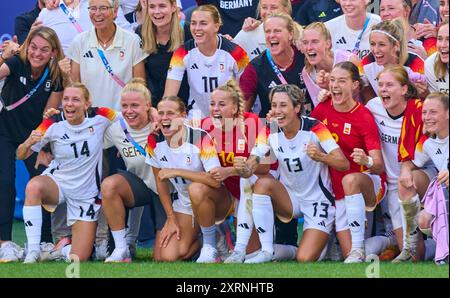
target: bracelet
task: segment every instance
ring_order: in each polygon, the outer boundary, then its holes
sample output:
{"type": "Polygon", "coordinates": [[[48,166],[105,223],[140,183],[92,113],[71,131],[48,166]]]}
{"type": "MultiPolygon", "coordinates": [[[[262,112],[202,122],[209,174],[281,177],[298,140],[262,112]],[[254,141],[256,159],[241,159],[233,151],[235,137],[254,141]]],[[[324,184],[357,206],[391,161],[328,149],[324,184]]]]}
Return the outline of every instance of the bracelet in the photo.
{"type": "Polygon", "coordinates": [[[367,168],[371,168],[373,165],[374,164],[373,160],[374,159],[370,156],[367,157],[368,160],[366,166],[367,168]]]}

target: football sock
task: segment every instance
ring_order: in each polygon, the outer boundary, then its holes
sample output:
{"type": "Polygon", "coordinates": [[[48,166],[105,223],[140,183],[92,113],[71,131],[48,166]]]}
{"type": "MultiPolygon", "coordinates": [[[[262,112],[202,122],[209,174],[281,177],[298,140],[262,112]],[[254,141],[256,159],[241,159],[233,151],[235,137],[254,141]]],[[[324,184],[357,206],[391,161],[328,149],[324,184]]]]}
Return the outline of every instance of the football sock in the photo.
{"type": "Polygon", "coordinates": [[[268,195],[253,194],[253,206],[252,213],[255,226],[257,232],[261,243],[261,249],[273,255],[274,226],[274,213],[271,199],[268,195]]]}
{"type": "Polygon", "coordinates": [[[347,217],[350,228],[352,240],[352,250],[357,248],[364,249],[364,244],[365,222],[365,203],[363,195],[360,193],[357,194],[345,196],[345,202],[347,217]]]}
{"type": "Polygon", "coordinates": [[[41,228],[42,224],[42,214],[41,205],[35,206],[23,206],[23,217],[25,226],[25,230],[27,238],[27,243],[28,251],[40,251],[41,228]]]}

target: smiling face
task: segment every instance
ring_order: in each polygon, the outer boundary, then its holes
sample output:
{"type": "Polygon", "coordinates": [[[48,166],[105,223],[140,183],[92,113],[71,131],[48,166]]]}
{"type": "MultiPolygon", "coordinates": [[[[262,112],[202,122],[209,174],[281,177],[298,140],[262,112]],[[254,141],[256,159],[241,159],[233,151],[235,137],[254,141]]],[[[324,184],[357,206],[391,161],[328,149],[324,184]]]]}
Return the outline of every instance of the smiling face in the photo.
{"type": "Polygon", "coordinates": [[[27,58],[30,64],[33,69],[39,69],[44,67],[47,65],[51,58],[56,56],[56,50],[53,50],[49,42],[43,38],[39,36],[35,36],[35,37],[31,39],[30,44],[27,51],[27,58]]]}
{"type": "Polygon", "coordinates": [[[446,110],[443,104],[439,99],[432,98],[428,98],[423,102],[422,117],[423,121],[425,130],[431,134],[435,134],[441,137],[441,138],[446,136],[440,136],[440,132],[446,131],[448,135],[449,123],[449,113],[448,109],[446,110]]]}
{"type": "Polygon", "coordinates": [[[82,123],[85,118],[85,114],[90,105],[90,101],[84,97],[83,91],[79,88],[73,87],[69,87],[64,90],[62,101],[62,106],[66,120],[72,125],[78,125],[82,123]]]}
{"type": "Polygon", "coordinates": [[[288,94],[284,92],[278,92],[274,93],[271,101],[271,110],[273,113],[273,117],[277,120],[279,128],[284,128],[288,127],[292,125],[298,121],[298,114],[300,111],[300,106],[294,106],[292,101],[288,94]]]}
{"type": "Polygon", "coordinates": [[[282,5],[282,0],[261,0],[260,3],[260,15],[262,22],[263,20],[264,22],[268,15],[272,14],[273,13],[279,13],[283,12],[288,14],[288,12],[286,8],[282,5]]]}
{"type": "Polygon", "coordinates": [[[370,49],[378,65],[383,65],[383,66],[391,64],[398,64],[398,57],[399,47],[398,42],[393,43],[387,35],[379,32],[371,32],[370,37],[370,49]]]}
{"type": "Polygon", "coordinates": [[[332,96],[332,100],[334,105],[346,105],[348,102],[353,100],[353,93],[357,90],[358,86],[358,82],[352,81],[351,75],[347,70],[337,67],[332,70],[330,74],[330,91],[332,96]]]}
{"type": "Polygon", "coordinates": [[[440,5],[439,9],[440,15],[442,22],[447,21],[448,23],[449,19],[449,0],[440,0],[440,5]]]}
{"type": "Polygon", "coordinates": [[[103,30],[109,28],[114,22],[114,20],[117,16],[117,8],[112,8],[110,2],[107,0],[89,0],[89,7],[96,7],[96,12],[90,11],[89,14],[90,18],[93,25],[97,30],[103,30]]]}
{"type": "Polygon", "coordinates": [[[403,4],[403,0],[381,0],[380,5],[380,16],[383,22],[384,21],[389,20],[393,20],[397,18],[408,18],[409,16],[409,9],[405,8],[403,4]]]}
{"type": "Polygon", "coordinates": [[[238,106],[234,102],[230,96],[229,92],[221,90],[215,90],[211,95],[209,110],[210,116],[213,121],[214,125],[219,128],[224,128],[226,119],[234,120],[235,116],[238,111],[238,106]]]}
{"type": "Polygon", "coordinates": [[[151,19],[153,24],[157,27],[162,27],[170,25],[172,19],[173,13],[175,13],[177,9],[174,1],[174,5],[168,0],[148,0],[147,9],[149,15],[151,19]]]}
{"type": "Polygon", "coordinates": [[[303,31],[302,46],[303,50],[308,61],[312,65],[316,65],[320,63],[326,57],[329,52],[331,48],[331,41],[325,39],[325,37],[320,33],[318,29],[308,29],[303,31]]]}
{"type": "Polygon", "coordinates": [[[134,129],[139,129],[145,127],[149,122],[149,118],[150,102],[146,100],[142,94],[134,91],[130,91],[122,94],[120,102],[121,106],[121,112],[124,118],[127,122],[130,127],[134,129]]]}
{"type": "Polygon", "coordinates": [[[264,23],[264,27],[266,44],[270,52],[274,56],[281,55],[291,47],[291,42],[293,38],[293,32],[288,31],[288,26],[287,21],[279,17],[269,17],[264,23]]]}
{"type": "Polygon", "coordinates": [[[178,103],[174,101],[168,100],[163,100],[159,102],[157,109],[160,120],[160,125],[162,134],[167,138],[171,138],[173,136],[183,128],[184,122],[187,113],[180,111],[180,107],[178,103]]]}
{"type": "Polygon", "coordinates": [[[383,72],[379,77],[378,82],[380,98],[382,99],[382,103],[385,109],[392,115],[393,111],[402,110],[402,106],[406,105],[405,96],[408,90],[408,85],[402,85],[391,72],[383,72]]]}
{"type": "Polygon", "coordinates": [[[450,63],[449,62],[449,24],[447,23],[446,25],[442,26],[441,27],[438,32],[437,41],[437,49],[439,53],[441,61],[446,64],[450,63]]]}
{"type": "Polygon", "coordinates": [[[350,17],[354,17],[358,16],[363,15],[366,13],[366,7],[368,4],[368,0],[341,0],[340,3],[343,12],[346,16],[350,17]]]}
{"type": "Polygon", "coordinates": [[[215,23],[213,17],[211,13],[206,11],[194,11],[191,17],[191,22],[190,27],[191,33],[194,39],[198,45],[206,44],[212,40],[215,39],[220,27],[219,23],[215,23]]]}

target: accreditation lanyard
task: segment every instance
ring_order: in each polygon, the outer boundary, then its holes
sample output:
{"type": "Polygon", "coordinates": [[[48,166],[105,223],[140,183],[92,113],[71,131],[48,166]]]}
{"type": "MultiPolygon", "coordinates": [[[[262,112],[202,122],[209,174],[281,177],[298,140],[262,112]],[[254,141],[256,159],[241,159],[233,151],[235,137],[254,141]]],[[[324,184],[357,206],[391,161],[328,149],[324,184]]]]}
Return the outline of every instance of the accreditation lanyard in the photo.
{"type": "Polygon", "coordinates": [[[81,32],[82,34],[83,30],[80,25],[72,14],[68,9],[66,5],[65,5],[62,0],[59,6],[60,8],[64,13],[75,28],[80,34],[81,32]]]}
{"type": "Polygon", "coordinates": [[[107,71],[111,76],[114,81],[116,81],[117,84],[123,88],[125,85],[125,84],[117,75],[113,73],[112,67],[111,67],[102,50],[101,50],[97,48],[97,51],[107,71]]]}
{"type": "Polygon", "coordinates": [[[145,157],[146,155],[146,153],[143,147],[139,145],[133,137],[132,137],[127,128],[125,122],[123,118],[120,118],[119,121],[123,131],[126,136],[127,140],[131,142],[136,149],[145,157]]]}
{"type": "MultiPolygon", "coordinates": [[[[269,62],[270,63],[273,70],[279,79],[282,84],[288,84],[288,83],[277,66],[276,65],[272,58],[269,50],[266,50],[266,54],[269,62]]],[[[295,56],[295,53],[294,54],[295,56]]]]}
{"type": "Polygon", "coordinates": [[[37,90],[43,83],[46,79],[48,75],[49,71],[49,69],[47,66],[40,80],[34,88],[27,94],[19,100],[16,102],[8,106],[5,106],[5,109],[8,111],[14,110],[15,109],[27,101],[37,90]]]}
{"type": "Polygon", "coordinates": [[[370,21],[370,16],[368,15],[364,24],[363,28],[358,37],[353,50],[352,53],[356,55],[358,55],[359,50],[361,41],[364,33],[367,28],[370,21]]]}

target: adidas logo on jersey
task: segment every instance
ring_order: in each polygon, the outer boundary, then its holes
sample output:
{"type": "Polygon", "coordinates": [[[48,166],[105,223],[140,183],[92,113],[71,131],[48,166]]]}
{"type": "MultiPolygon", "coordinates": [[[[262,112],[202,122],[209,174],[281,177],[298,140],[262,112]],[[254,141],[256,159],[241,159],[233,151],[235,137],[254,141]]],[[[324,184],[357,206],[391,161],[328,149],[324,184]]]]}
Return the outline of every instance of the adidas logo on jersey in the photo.
{"type": "Polygon", "coordinates": [[[259,56],[257,55],[261,54],[261,52],[259,48],[257,48],[250,53],[252,55],[259,56]]]}
{"type": "Polygon", "coordinates": [[[271,89],[275,87],[276,86],[278,85],[273,81],[269,84],[268,88],[271,89]]]}
{"type": "Polygon", "coordinates": [[[320,226],[326,227],[326,225],[324,221],[322,221],[317,224],[320,226]]]}
{"type": "Polygon", "coordinates": [[[383,122],[382,120],[379,124],[383,126],[385,126],[384,120],[383,122]]]}
{"type": "Polygon", "coordinates": [[[325,18],[326,16],[326,14],[323,10],[318,17],[321,18],[325,18]]]}
{"type": "Polygon", "coordinates": [[[91,51],[90,50],[84,54],[83,57],[86,58],[93,58],[94,57],[91,51]]]}
{"type": "Polygon", "coordinates": [[[168,162],[168,160],[166,156],[164,156],[159,160],[161,161],[168,162]]]}
{"type": "Polygon", "coordinates": [[[64,140],[70,139],[68,135],[66,134],[65,134],[59,139],[64,140]]]}
{"type": "Polygon", "coordinates": [[[442,152],[440,148],[439,147],[435,154],[437,155],[442,154],[442,152]]]}
{"type": "Polygon", "coordinates": [[[239,227],[241,227],[245,229],[249,230],[249,227],[247,223],[243,223],[239,224],[239,227]]]}
{"type": "Polygon", "coordinates": [[[356,221],[353,222],[348,225],[351,227],[358,227],[361,225],[356,221]]]}
{"type": "Polygon", "coordinates": [[[265,230],[260,227],[259,226],[256,230],[257,232],[261,234],[267,232],[265,230]]]}
{"type": "Polygon", "coordinates": [[[343,37],[336,42],[338,44],[347,44],[347,43],[344,37],[343,37]]]}
{"type": "Polygon", "coordinates": [[[126,143],[130,143],[128,139],[126,138],[121,142],[126,143]]]}
{"type": "Polygon", "coordinates": [[[195,62],[190,68],[191,69],[199,69],[199,68],[195,62]]]}
{"type": "Polygon", "coordinates": [[[29,220],[24,223],[26,227],[30,227],[33,226],[32,222],[29,220]]]}
{"type": "Polygon", "coordinates": [[[441,83],[446,83],[446,82],[445,78],[440,78],[436,80],[436,82],[441,83]]]}
{"type": "Polygon", "coordinates": [[[282,147],[281,146],[276,150],[279,152],[284,153],[284,151],[282,147]]]}

